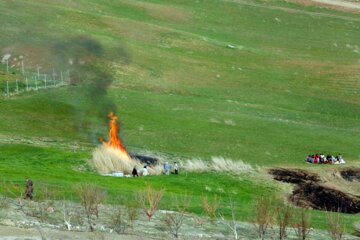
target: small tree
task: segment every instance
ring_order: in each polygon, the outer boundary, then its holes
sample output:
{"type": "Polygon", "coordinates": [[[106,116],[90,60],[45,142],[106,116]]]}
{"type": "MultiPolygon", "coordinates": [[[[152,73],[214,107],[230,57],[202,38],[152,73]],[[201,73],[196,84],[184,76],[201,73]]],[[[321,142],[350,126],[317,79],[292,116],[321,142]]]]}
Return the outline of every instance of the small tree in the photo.
{"type": "Polygon", "coordinates": [[[335,213],[326,211],[326,218],[328,225],[328,231],[330,235],[333,240],[342,240],[344,236],[345,230],[345,226],[343,218],[340,212],[335,212],[335,213]]]}
{"type": "Polygon", "coordinates": [[[79,195],[81,202],[81,203],[84,208],[86,217],[89,225],[90,231],[94,231],[92,220],[93,216],[99,217],[99,205],[106,200],[106,192],[102,189],[97,186],[91,184],[85,183],[77,185],[76,189],[79,195]]]}
{"type": "Polygon", "coordinates": [[[191,198],[187,195],[182,196],[184,197],[180,198],[172,196],[172,202],[173,202],[175,206],[176,212],[166,213],[164,221],[170,233],[177,239],[179,235],[179,231],[183,224],[183,221],[185,217],[191,202],[191,198]]]}
{"type": "Polygon", "coordinates": [[[160,202],[163,196],[165,190],[163,188],[159,191],[154,190],[151,186],[148,185],[144,190],[140,191],[136,194],[136,198],[140,206],[144,211],[147,216],[149,221],[150,221],[153,216],[157,210],[160,202]]]}
{"type": "Polygon", "coordinates": [[[212,200],[211,203],[209,200],[207,196],[202,196],[202,205],[204,213],[213,221],[216,219],[220,201],[218,196],[216,195],[215,195],[212,200]]]}
{"type": "Polygon", "coordinates": [[[297,218],[298,220],[299,221],[294,224],[294,228],[297,236],[299,240],[306,240],[311,230],[310,225],[310,216],[307,209],[301,209],[299,214],[297,218]]]}
{"type": "Polygon", "coordinates": [[[272,205],[272,201],[268,198],[261,197],[256,201],[255,212],[254,210],[255,218],[254,220],[259,239],[264,239],[266,231],[273,222],[273,216],[272,205]]]}
{"type": "Polygon", "coordinates": [[[125,232],[127,225],[127,219],[126,212],[119,206],[117,206],[113,208],[111,219],[112,226],[115,232],[119,234],[123,234],[125,232]]]}
{"type": "Polygon", "coordinates": [[[230,221],[226,221],[222,214],[220,212],[219,215],[223,222],[232,232],[234,240],[238,240],[239,239],[238,228],[238,224],[237,219],[235,206],[233,201],[230,197],[229,202],[229,208],[231,212],[231,219],[230,221]]]}
{"type": "Polygon", "coordinates": [[[278,226],[279,226],[279,240],[282,240],[286,238],[287,234],[287,228],[289,227],[292,216],[293,213],[291,207],[282,203],[278,203],[276,207],[276,211],[275,214],[278,226]]]}

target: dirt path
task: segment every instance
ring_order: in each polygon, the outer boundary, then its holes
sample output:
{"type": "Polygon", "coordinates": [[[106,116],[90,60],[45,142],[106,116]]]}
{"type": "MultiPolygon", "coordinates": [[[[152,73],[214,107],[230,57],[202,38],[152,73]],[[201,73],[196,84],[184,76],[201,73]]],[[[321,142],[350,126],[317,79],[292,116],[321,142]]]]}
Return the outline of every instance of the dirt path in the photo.
{"type": "Polygon", "coordinates": [[[331,5],[345,8],[357,10],[360,10],[360,1],[359,3],[346,1],[340,0],[312,0],[313,2],[317,2],[319,3],[331,5]]]}
{"type": "MultiPolygon", "coordinates": [[[[244,0],[224,0],[222,1],[229,2],[234,2],[240,5],[250,6],[252,7],[259,8],[263,8],[275,10],[279,10],[288,12],[292,13],[301,14],[312,16],[320,17],[333,18],[340,19],[348,21],[360,21],[360,18],[351,17],[338,15],[330,13],[317,12],[304,10],[301,10],[288,7],[277,6],[266,4],[259,4],[244,0]]],[[[286,1],[298,3],[306,5],[306,3],[312,3],[316,5],[316,0],[312,1],[312,0],[288,0],[286,1]]],[[[330,0],[318,0],[321,1],[332,1],[330,0]]],[[[356,9],[351,9],[354,10],[359,11],[356,9]]],[[[320,4],[319,1],[318,4],[320,4]]]]}
{"type": "Polygon", "coordinates": [[[30,228],[30,229],[21,228],[8,226],[0,226],[0,240],[42,240],[42,236],[44,239],[61,240],[75,240],[80,239],[99,240],[103,239],[112,240],[118,239],[127,240],[137,240],[148,239],[146,238],[133,235],[119,235],[107,233],[101,233],[79,232],[69,232],[51,229],[44,228],[39,230],[39,229],[30,228]]]}

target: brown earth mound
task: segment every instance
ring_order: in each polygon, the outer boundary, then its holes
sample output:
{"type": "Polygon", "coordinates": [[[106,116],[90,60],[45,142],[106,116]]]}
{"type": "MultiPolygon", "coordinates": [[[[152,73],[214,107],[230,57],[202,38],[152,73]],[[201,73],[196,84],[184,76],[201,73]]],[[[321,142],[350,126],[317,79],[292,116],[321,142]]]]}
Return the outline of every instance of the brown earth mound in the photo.
{"type": "Polygon", "coordinates": [[[269,173],[273,175],[275,180],[290,183],[294,183],[297,185],[293,191],[292,195],[289,198],[290,201],[299,206],[304,207],[310,207],[316,209],[330,211],[337,211],[345,213],[360,213],[360,197],[352,195],[336,189],[327,186],[321,183],[320,178],[317,174],[312,173],[299,169],[292,169],[278,168],[269,170],[269,173]]]}
{"type": "Polygon", "coordinates": [[[360,168],[349,168],[347,169],[341,170],[340,173],[342,177],[346,180],[351,182],[352,181],[360,181],[360,168]]]}

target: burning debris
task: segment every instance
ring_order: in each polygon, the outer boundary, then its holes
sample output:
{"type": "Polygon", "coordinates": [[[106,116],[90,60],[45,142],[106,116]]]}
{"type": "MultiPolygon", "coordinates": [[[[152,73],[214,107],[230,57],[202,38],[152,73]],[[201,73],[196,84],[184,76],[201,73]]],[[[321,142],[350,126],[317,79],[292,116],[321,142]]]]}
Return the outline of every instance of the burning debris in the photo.
{"type": "Polygon", "coordinates": [[[120,130],[118,122],[118,117],[112,112],[107,116],[110,118],[109,127],[109,139],[110,140],[106,141],[102,138],[98,139],[103,143],[96,148],[93,152],[92,164],[99,173],[107,175],[110,173],[123,173],[118,175],[130,175],[134,167],[138,169],[143,169],[144,164],[148,166],[147,170],[150,175],[158,174],[161,173],[161,167],[154,165],[157,163],[157,159],[138,155],[130,155],[127,151],[118,134],[120,130]],[[146,161],[142,160],[145,159],[146,161]]]}

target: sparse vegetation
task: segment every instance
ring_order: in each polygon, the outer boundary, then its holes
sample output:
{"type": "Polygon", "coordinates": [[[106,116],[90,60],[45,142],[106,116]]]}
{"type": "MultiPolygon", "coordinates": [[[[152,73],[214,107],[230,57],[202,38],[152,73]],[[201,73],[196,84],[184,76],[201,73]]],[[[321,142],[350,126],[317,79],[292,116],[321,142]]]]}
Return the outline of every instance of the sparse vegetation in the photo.
{"type": "Polygon", "coordinates": [[[274,221],[272,200],[270,198],[266,197],[260,197],[256,202],[255,208],[254,211],[254,222],[255,226],[259,239],[265,239],[265,235],[267,231],[274,221]]]}
{"type": "Polygon", "coordinates": [[[299,240],[304,240],[308,239],[308,237],[311,231],[310,222],[311,219],[310,218],[309,210],[305,209],[300,209],[298,214],[296,218],[297,221],[294,224],[294,228],[297,236],[299,240]]]}
{"type": "Polygon", "coordinates": [[[152,186],[148,185],[144,190],[139,191],[136,195],[136,199],[148,218],[149,222],[155,213],[158,209],[159,204],[164,194],[165,190],[164,189],[158,190],[160,191],[155,190],[152,186]]]}
{"type": "Polygon", "coordinates": [[[337,212],[327,212],[326,219],[328,226],[328,230],[329,234],[332,239],[333,240],[341,240],[344,238],[345,230],[345,225],[343,217],[341,213],[337,212]]]}
{"type": "Polygon", "coordinates": [[[176,196],[172,196],[172,200],[175,210],[176,211],[171,212],[167,212],[165,215],[164,221],[170,234],[176,238],[180,237],[179,236],[179,231],[182,226],[187,212],[190,205],[191,199],[188,195],[185,194],[185,195],[180,198],[176,196]]]}
{"type": "Polygon", "coordinates": [[[106,197],[106,193],[104,190],[97,186],[89,183],[83,183],[85,184],[80,184],[76,186],[76,190],[78,193],[82,205],[84,209],[87,222],[91,231],[94,231],[93,222],[93,220],[92,220],[94,216],[99,217],[99,205],[105,201],[106,197]]]}

